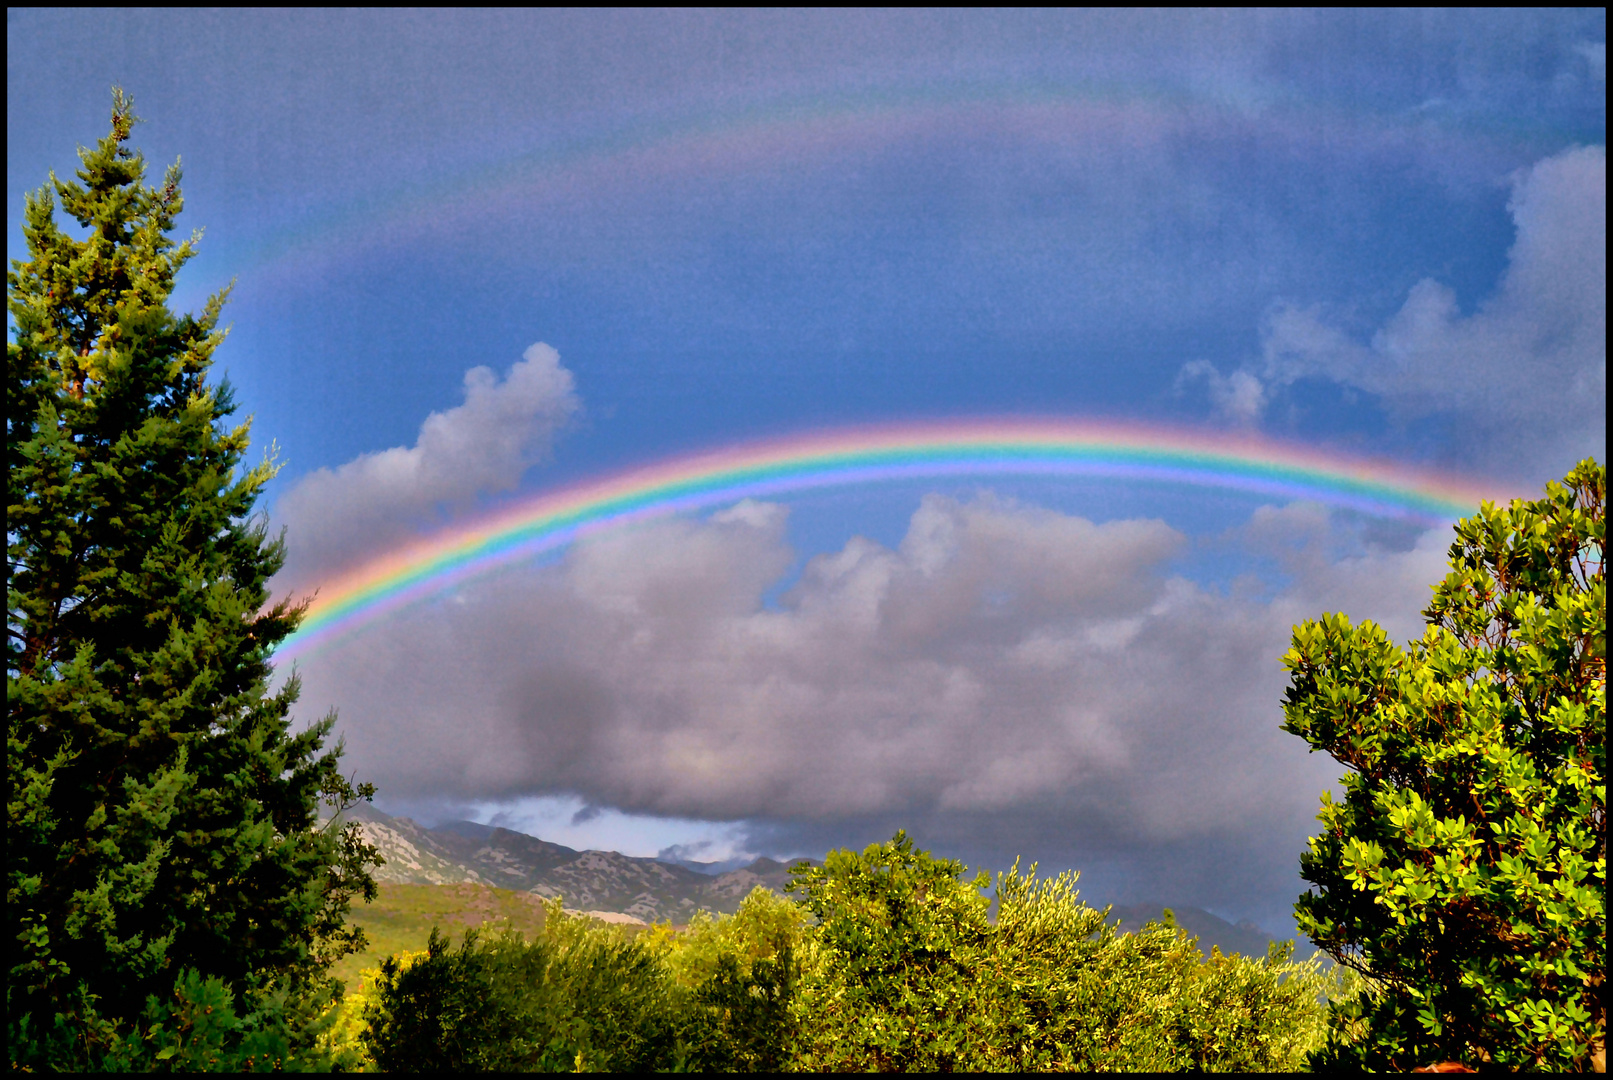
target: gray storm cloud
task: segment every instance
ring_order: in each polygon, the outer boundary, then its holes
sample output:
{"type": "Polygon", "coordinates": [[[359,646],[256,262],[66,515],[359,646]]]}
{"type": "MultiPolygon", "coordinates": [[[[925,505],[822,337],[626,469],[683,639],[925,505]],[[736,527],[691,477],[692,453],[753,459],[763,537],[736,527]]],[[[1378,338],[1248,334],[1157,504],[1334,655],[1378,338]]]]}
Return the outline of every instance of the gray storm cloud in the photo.
{"type": "MultiPolygon", "coordinates": [[[[669,519],[591,537],[548,566],[511,568],[414,607],[300,663],[307,716],[338,708],[350,767],[389,797],[417,804],[484,802],[563,793],[629,813],[736,822],[782,854],[874,839],[901,824],[934,848],[998,862],[1022,853],[1056,867],[1117,865],[1128,887],[1261,913],[1280,926],[1318,794],[1340,769],[1280,730],[1281,656],[1293,623],[1334,609],[1377,619],[1400,641],[1420,634],[1419,611],[1443,568],[1444,532],[1340,550],[1352,527],[1321,506],[1263,507],[1220,542],[1274,560],[1289,582],[1278,590],[1251,580],[1208,589],[1169,571],[1190,540],[1160,520],[1093,521],[983,493],[966,500],[926,496],[894,549],[860,536],[809,560],[782,597],[766,600],[795,565],[785,506],[747,500],[703,519],[669,519]]],[[[501,383],[484,367],[467,373],[465,404],[427,419],[415,446],[384,451],[305,478],[276,507],[299,559],[292,569],[311,578],[401,539],[473,493],[513,485],[578,407],[570,378],[552,349],[535,345],[501,383]]]]}
{"type": "Polygon", "coordinates": [[[1517,230],[1507,269],[1494,293],[1469,314],[1461,312],[1453,289],[1430,277],[1415,284],[1400,310],[1363,343],[1354,338],[1315,307],[1281,306],[1267,320],[1259,362],[1225,377],[1203,360],[1184,366],[1177,387],[1203,383],[1217,409],[1239,424],[1255,420],[1277,391],[1304,377],[1320,377],[1379,396],[1392,413],[1405,419],[1445,413],[1461,421],[1458,437],[1484,465],[1537,480],[1560,475],[1587,453],[1605,457],[1606,335],[1606,195],[1604,147],[1577,147],[1546,159],[1514,176],[1509,208],[1517,230]]]}
{"type": "Polygon", "coordinates": [[[748,501],[708,519],[658,522],[579,543],[557,566],[506,572],[374,629],[305,664],[304,703],[312,712],[339,705],[352,765],[394,797],[466,800],[565,792],[626,811],[706,819],[823,822],[857,819],[1060,820],[1095,847],[1205,842],[1257,835],[1277,822],[1303,830],[1338,767],[1280,731],[1281,665],[1292,623],[1331,609],[1380,620],[1400,640],[1420,634],[1418,614],[1442,568],[1446,537],[1432,531],[1408,551],[1367,548],[1342,559],[1330,552],[1337,526],[1325,508],[1301,505],[1257,511],[1234,540],[1279,558],[1292,583],[1274,594],[1252,587],[1224,594],[1167,573],[1187,539],[1158,520],[1091,521],[982,494],[970,501],[925,497],[895,550],[861,537],[812,560],[775,607],[762,598],[792,563],[782,507],[748,501]]]}
{"type": "Polygon", "coordinates": [[[439,508],[466,507],[481,493],[512,489],[529,467],[545,458],[555,437],[580,408],[572,377],[553,348],[538,342],[527,349],[501,382],[488,366],[473,367],[464,374],[464,404],[426,417],[414,445],[366,454],[335,469],[322,468],[303,477],[276,501],[274,523],[287,527],[289,563],[276,582],[276,588],[310,586],[318,575],[338,570],[412,536],[439,519],[439,508]]]}

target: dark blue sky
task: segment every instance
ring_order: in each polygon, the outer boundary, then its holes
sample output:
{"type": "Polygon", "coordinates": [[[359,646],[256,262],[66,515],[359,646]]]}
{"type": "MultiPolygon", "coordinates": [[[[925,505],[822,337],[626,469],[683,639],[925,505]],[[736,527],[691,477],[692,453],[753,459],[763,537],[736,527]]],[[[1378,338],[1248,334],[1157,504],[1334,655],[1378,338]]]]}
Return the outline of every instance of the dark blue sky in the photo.
{"type": "MultiPolygon", "coordinates": [[[[233,278],[232,335],[219,355],[262,444],[278,442],[286,465],[269,500],[294,549],[289,588],[516,494],[733,440],[839,424],[983,414],[1095,417],[1249,431],[1534,487],[1605,447],[1605,17],[1603,12],[216,12],[8,11],[8,254],[22,258],[21,197],[106,131],[112,83],[133,93],[152,175],[183,154],[187,226],[207,229],[176,300],[188,309],[233,278]],[[466,372],[481,365],[493,380],[466,400],[466,372]]],[[[309,714],[340,708],[354,759],[401,808],[510,814],[561,839],[638,849],[711,842],[708,852],[865,842],[896,823],[926,822],[931,845],[990,862],[1021,853],[1088,869],[1115,898],[1174,890],[1230,914],[1281,920],[1317,792],[1335,773],[1275,730],[1286,627],[1330,602],[1411,632],[1446,541],[1396,525],[1227,495],[1003,483],[995,489],[886,490],[796,499],[787,518],[694,522],[637,540],[655,550],[579,552],[506,588],[456,597],[468,615],[423,612],[305,670],[309,714]],[[817,800],[774,773],[788,757],[843,778],[842,795],[817,800]],[[759,735],[773,724],[861,754],[855,766],[759,735]],[[886,664],[854,673],[823,644],[864,634],[886,664]],[[513,653],[466,684],[462,657],[495,630],[513,653]],[[1073,568],[1119,584],[1112,604],[1058,584],[1073,568]],[[707,758],[756,784],[673,783],[707,758]],[[990,596],[1067,595],[1068,607],[998,612],[990,596]],[[853,630],[854,568],[884,621],[853,630]],[[1062,679],[1014,674],[1031,654],[1066,657],[1062,679]],[[942,717],[933,755],[904,742],[925,717],[942,717]],[[927,636],[893,620],[904,603],[949,629],[927,636]],[[472,742],[511,767],[421,749],[472,742]],[[1196,669],[1211,683],[1127,694],[1196,669]],[[449,651],[423,663],[413,651],[440,632],[449,651]],[[1168,729],[1185,749],[1160,756],[1147,743],[1168,729]],[[1194,792],[1199,809],[1171,808],[1164,787],[1194,792]],[[936,529],[957,540],[933,559],[922,551],[936,529]],[[1122,544],[1103,527],[1165,529],[1122,544]],[[1212,758],[1232,779],[1191,775],[1212,758]],[[611,811],[570,823],[579,805],[611,811]]]]}

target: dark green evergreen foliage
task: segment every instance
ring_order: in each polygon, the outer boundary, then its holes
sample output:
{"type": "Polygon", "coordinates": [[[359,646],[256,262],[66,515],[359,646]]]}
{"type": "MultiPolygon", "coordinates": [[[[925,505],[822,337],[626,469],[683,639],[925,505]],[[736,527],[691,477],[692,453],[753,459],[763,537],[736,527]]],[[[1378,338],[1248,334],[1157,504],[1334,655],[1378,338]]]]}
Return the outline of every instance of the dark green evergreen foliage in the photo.
{"type": "Polygon", "coordinates": [[[607,933],[583,934],[564,944],[547,939],[529,943],[515,930],[485,941],[470,929],[456,950],[434,930],[425,955],[403,970],[392,957],[384,962],[362,1039],[382,1071],[634,1071],[662,1069],[685,1063],[680,1038],[689,1001],[677,993],[659,959],[647,948],[607,933]]]}
{"type": "Polygon", "coordinates": [[[1323,796],[1322,831],[1301,858],[1302,876],[1315,887],[1295,905],[1300,926],[1319,946],[1369,979],[1366,993],[1334,1008],[1328,1045],[1313,1060],[1319,1066],[1400,1070],[1446,1060],[1511,1069],[1587,1070],[1604,1045],[1606,849],[1605,796],[1605,468],[1587,459],[1539,500],[1483,509],[1457,525],[1448,574],[1435,590],[1424,637],[1402,650],[1369,621],[1353,627],[1343,614],[1299,625],[1284,663],[1292,672],[1284,728],[1347,765],[1342,804],[1323,796]]]}
{"type": "Polygon", "coordinates": [[[193,254],[197,236],[177,245],[168,235],[182,206],[177,163],[158,189],[144,186],[145,160],[125,146],[134,120],[129,99],[115,90],[111,134],[81,155],[78,183],[55,181],[27,198],[24,228],[31,256],[8,271],[8,309],[15,324],[6,364],[8,583],[8,1027],[14,1061],[46,1046],[50,1032],[75,1031],[85,1067],[107,1052],[113,1035],[145,1016],[148,998],[167,1003],[199,986],[239,995],[250,1016],[275,999],[300,1016],[329,962],[361,940],[343,924],[351,898],[375,893],[366,869],[374,854],[354,832],[321,831],[315,814],[321,799],[336,806],[362,796],[338,772],[339,749],[322,753],[334,716],[294,734],[288,719],[298,682],[269,694],[270,651],[295,628],[303,608],[287,600],[271,604],[266,583],[283,562],[283,547],[251,513],[273,462],[242,469],[249,429],[222,422],[235,410],[228,387],[207,381],[225,293],[210,298],[200,316],[176,316],[165,307],[177,272],[193,254]],[[88,235],[76,240],[54,222],[56,198],[88,235]]]}
{"type": "Polygon", "coordinates": [[[253,995],[252,1011],[238,1016],[236,996],[217,975],[205,979],[192,969],[182,972],[166,1002],[150,997],[140,1022],[131,1030],[92,1013],[87,1016],[55,1015],[43,1031],[33,1031],[32,1017],[24,1016],[13,1031],[13,1061],[25,1068],[47,1068],[60,1071],[145,1072],[173,1071],[218,1073],[355,1070],[364,1064],[358,1054],[333,1052],[319,1038],[337,1018],[319,998],[293,1002],[285,990],[253,995]]]}

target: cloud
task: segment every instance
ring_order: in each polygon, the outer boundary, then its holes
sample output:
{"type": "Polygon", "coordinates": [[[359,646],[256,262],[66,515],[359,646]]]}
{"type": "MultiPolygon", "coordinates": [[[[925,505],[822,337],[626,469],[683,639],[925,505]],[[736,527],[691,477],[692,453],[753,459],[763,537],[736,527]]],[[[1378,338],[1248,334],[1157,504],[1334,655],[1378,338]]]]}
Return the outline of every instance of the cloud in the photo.
{"type": "Polygon", "coordinates": [[[1260,420],[1267,403],[1265,388],[1258,378],[1246,370],[1237,370],[1225,376],[1209,361],[1197,360],[1184,365],[1176,380],[1175,388],[1178,395],[1197,384],[1204,384],[1212,404],[1222,417],[1239,426],[1252,426],[1260,420]]]}
{"type": "Polygon", "coordinates": [[[711,821],[748,821],[783,845],[906,823],[941,851],[969,844],[1010,858],[1016,851],[1079,867],[1116,859],[1169,881],[1228,894],[1271,887],[1288,893],[1318,795],[1339,769],[1280,730],[1281,665],[1292,622],[1333,609],[1380,620],[1402,639],[1419,634],[1418,613],[1442,564],[1443,536],[1399,552],[1368,546],[1340,558],[1338,525],[1323,507],[1260,510],[1231,540],[1282,559],[1292,583],[1275,595],[1207,589],[1168,572],[1188,539],[1159,520],[1093,521],[982,494],[968,501],[926,496],[895,549],[861,537],[811,560],[776,607],[762,597],[792,564],[784,507],[748,501],[706,520],[662,521],[580,542],[559,565],[510,571],[374,629],[306,663],[303,701],[312,716],[339,705],[352,765],[394,798],[498,801],[561,793],[624,812],[711,821]],[[1226,867],[1241,860],[1256,868],[1247,881],[1225,881],[1226,867]]]}
{"type": "Polygon", "coordinates": [[[1185,365],[1177,387],[1204,382],[1218,411],[1235,420],[1249,423],[1275,394],[1300,379],[1318,377],[1375,395],[1400,421],[1441,415],[1455,419],[1459,438],[1486,466],[1521,474],[1559,474],[1585,454],[1605,455],[1605,296],[1606,292],[1605,149],[1582,146],[1546,159],[1515,176],[1509,208],[1518,229],[1506,271],[1495,292],[1468,315],[1460,311],[1454,291],[1431,277],[1416,283],[1400,310],[1363,344],[1315,307],[1279,306],[1267,320],[1258,364],[1225,376],[1203,360],[1185,365]]]}
{"type": "Polygon", "coordinates": [[[501,382],[487,366],[472,367],[464,374],[465,403],[430,415],[422,424],[415,445],[366,454],[335,469],[322,468],[302,478],[276,502],[274,520],[288,529],[288,564],[277,583],[306,586],[319,574],[330,573],[412,535],[436,519],[442,506],[464,506],[481,493],[512,489],[526,470],[546,456],[556,435],[580,408],[572,377],[553,348],[539,342],[529,347],[501,382]]]}
{"type": "Polygon", "coordinates": [[[1579,42],[1574,47],[1574,52],[1584,59],[1589,77],[1594,82],[1605,82],[1605,57],[1606,47],[1605,42],[1579,42]]]}

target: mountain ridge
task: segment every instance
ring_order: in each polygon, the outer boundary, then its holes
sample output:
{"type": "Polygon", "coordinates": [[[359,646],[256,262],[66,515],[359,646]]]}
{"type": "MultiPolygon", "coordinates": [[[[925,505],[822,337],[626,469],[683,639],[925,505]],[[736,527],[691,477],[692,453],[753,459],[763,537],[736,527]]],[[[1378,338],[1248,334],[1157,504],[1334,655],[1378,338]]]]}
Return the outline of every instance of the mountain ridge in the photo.
{"type": "MultiPolygon", "coordinates": [[[[373,876],[381,883],[446,885],[479,884],[545,897],[559,896],[567,906],[614,922],[687,922],[698,909],[730,915],[754,886],[761,885],[783,895],[790,865],[762,855],[745,866],[715,874],[679,860],[628,856],[614,851],[578,850],[505,828],[459,820],[428,828],[406,817],[393,817],[363,803],[347,812],[387,861],[373,876]]],[[[1110,916],[1122,932],[1135,932],[1170,908],[1179,926],[1198,939],[1200,950],[1263,957],[1273,937],[1248,921],[1233,924],[1197,906],[1185,904],[1113,905],[1110,916]]],[[[822,860],[805,860],[820,867],[822,860]]]]}
{"type": "Polygon", "coordinates": [[[546,897],[559,896],[568,907],[600,916],[624,916],[633,921],[686,923],[698,909],[730,915],[757,884],[782,894],[790,866],[762,856],[746,866],[713,875],[677,862],[597,850],[580,851],[508,829],[455,820],[430,829],[406,817],[394,817],[363,803],[347,811],[344,817],[359,824],[367,842],[374,845],[386,861],[373,875],[382,883],[447,885],[480,884],[546,897]]]}

